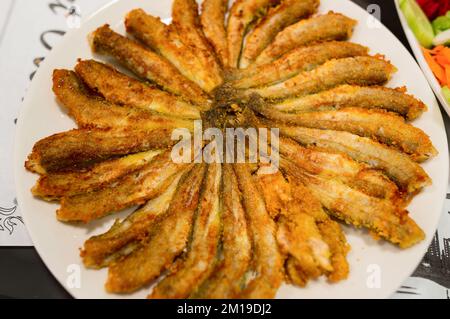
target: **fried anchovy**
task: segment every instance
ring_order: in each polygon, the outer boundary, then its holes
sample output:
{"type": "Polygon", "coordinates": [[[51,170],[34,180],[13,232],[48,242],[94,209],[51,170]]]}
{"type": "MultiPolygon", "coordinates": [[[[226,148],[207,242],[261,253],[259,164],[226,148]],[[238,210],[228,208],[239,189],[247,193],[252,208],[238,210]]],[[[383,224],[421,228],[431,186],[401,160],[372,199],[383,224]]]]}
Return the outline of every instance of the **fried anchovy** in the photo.
{"type": "Polygon", "coordinates": [[[157,155],[162,151],[149,151],[147,152],[139,153],[100,163],[87,170],[72,172],[50,174],[41,176],[32,190],[32,195],[51,200],[65,196],[71,196],[95,190],[113,181],[142,167],[151,161],[157,155]]]}
{"type": "Polygon", "coordinates": [[[247,298],[273,298],[282,282],[283,278],[283,259],[278,247],[276,240],[276,229],[274,221],[271,219],[266,209],[264,199],[253,179],[250,173],[248,166],[244,164],[235,164],[234,167],[243,199],[243,204],[245,209],[254,250],[253,261],[253,269],[256,274],[254,278],[249,282],[240,295],[240,297],[247,298]]]}
{"type": "Polygon", "coordinates": [[[339,59],[331,60],[311,71],[302,72],[296,76],[285,81],[270,86],[245,90],[246,94],[249,95],[256,93],[265,98],[285,98],[293,96],[301,96],[315,93],[329,89],[343,84],[368,85],[377,85],[382,84],[388,81],[396,68],[388,62],[380,58],[374,57],[350,57],[339,59]]]}
{"type": "Polygon", "coordinates": [[[424,239],[424,233],[416,223],[408,216],[408,212],[393,205],[388,201],[369,196],[351,188],[336,179],[326,179],[306,173],[286,160],[282,158],[281,163],[282,168],[301,180],[305,185],[321,202],[324,207],[331,212],[333,216],[357,227],[365,227],[378,236],[402,248],[407,248],[415,244],[424,239]]]}
{"type": "Polygon", "coordinates": [[[68,109],[70,114],[81,128],[106,128],[113,127],[117,128],[124,127],[137,127],[143,130],[148,130],[171,127],[172,128],[187,128],[193,131],[193,123],[191,120],[174,118],[162,115],[154,114],[145,110],[135,108],[125,107],[108,102],[102,98],[89,94],[85,86],[73,71],[61,70],[55,70],[53,74],[53,91],[63,105],[68,109]]]}
{"type": "Polygon", "coordinates": [[[225,25],[225,17],[228,7],[228,0],[204,0],[202,3],[202,11],[200,20],[205,36],[214,49],[217,56],[223,66],[228,66],[228,54],[227,37],[225,25]]]}
{"type": "Polygon", "coordinates": [[[200,193],[204,184],[202,183],[205,173],[205,165],[197,165],[190,172],[182,178],[170,204],[166,216],[156,225],[152,235],[145,240],[142,246],[124,258],[116,261],[110,265],[106,285],[107,292],[119,293],[132,292],[149,283],[155,279],[172,264],[176,257],[182,253],[186,246],[191,231],[194,215],[199,203],[200,193]]]}
{"type": "Polygon", "coordinates": [[[221,164],[210,164],[206,179],[206,183],[195,222],[192,237],[186,257],[178,269],[174,272],[169,274],[161,281],[156,286],[149,297],[158,299],[165,298],[177,299],[186,298],[197,290],[200,286],[211,274],[215,267],[215,262],[220,236],[221,207],[219,198],[220,194],[222,175],[221,164]]]}
{"type": "Polygon", "coordinates": [[[233,4],[230,10],[228,19],[227,30],[228,58],[230,68],[235,68],[239,67],[239,60],[241,53],[244,37],[248,31],[250,24],[256,20],[261,16],[263,16],[265,12],[269,8],[276,5],[281,1],[277,0],[236,0],[233,4]]]}
{"type": "Polygon", "coordinates": [[[213,76],[215,71],[210,65],[205,65],[202,61],[198,59],[197,52],[180,40],[180,37],[174,27],[165,25],[160,19],[147,14],[141,9],[136,9],[128,13],[125,22],[127,32],[131,34],[137,39],[160,54],[173,64],[185,77],[194,82],[204,90],[210,92],[222,82],[220,74],[213,76]]]}
{"type": "Polygon", "coordinates": [[[347,85],[343,85],[333,89],[315,94],[309,95],[303,97],[286,100],[280,103],[270,106],[280,111],[292,113],[297,113],[313,111],[320,111],[338,109],[345,107],[353,107],[381,109],[398,113],[403,116],[408,120],[414,120],[427,110],[426,105],[411,95],[405,93],[405,88],[397,88],[395,89],[383,87],[366,87],[347,85]]]}
{"type": "Polygon", "coordinates": [[[287,52],[297,47],[306,45],[314,42],[334,40],[347,40],[352,34],[353,29],[356,24],[356,21],[338,13],[331,12],[327,14],[314,17],[307,20],[303,20],[286,28],[277,35],[274,41],[254,60],[258,64],[263,64],[271,62],[287,52]]]}
{"type": "Polygon", "coordinates": [[[243,277],[248,269],[251,257],[251,244],[248,233],[245,212],[242,206],[237,180],[231,165],[225,164],[223,170],[224,170],[223,185],[223,214],[222,218],[223,222],[222,243],[222,259],[216,267],[211,277],[204,283],[195,296],[197,298],[205,298],[224,299],[235,298],[240,294],[243,277]]]}
{"type": "Polygon", "coordinates": [[[282,0],[281,4],[276,7],[269,9],[267,14],[255,27],[248,36],[242,55],[240,66],[244,68],[248,67],[270,43],[271,43],[278,33],[286,27],[298,21],[311,15],[316,11],[319,4],[319,0],[282,0]]]}
{"type": "Polygon", "coordinates": [[[221,67],[213,51],[211,46],[205,36],[202,29],[198,9],[198,3],[194,0],[174,0],[172,7],[172,23],[179,35],[182,42],[187,46],[193,49],[196,57],[207,71],[211,83],[208,87],[207,91],[210,92],[215,87],[219,86],[223,81],[221,67]]]}
{"type": "Polygon", "coordinates": [[[342,131],[347,131],[357,135],[374,138],[381,142],[394,147],[410,155],[415,160],[420,162],[436,155],[437,152],[428,136],[421,130],[406,122],[402,117],[380,110],[376,110],[357,108],[345,108],[338,110],[299,113],[293,114],[281,112],[266,106],[256,106],[257,110],[262,114],[270,119],[286,123],[305,127],[323,129],[342,131]]]}
{"type": "Polygon", "coordinates": [[[166,128],[144,131],[129,129],[79,129],[61,133],[50,136],[39,141],[34,145],[32,153],[29,156],[25,165],[28,170],[41,174],[64,171],[71,171],[85,168],[114,157],[123,156],[132,153],[142,152],[154,149],[160,149],[167,148],[175,143],[171,139],[171,129],[166,128]]]}
{"type": "Polygon", "coordinates": [[[232,82],[233,87],[245,89],[245,88],[258,87],[289,79],[301,72],[309,71],[331,59],[337,59],[356,56],[363,56],[367,55],[368,49],[361,45],[348,42],[343,42],[331,41],[298,48],[287,53],[275,61],[267,64],[251,66],[246,69],[236,71],[236,80],[232,82]]]}
{"type": "Polygon", "coordinates": [[[200,118],[200,114],[199,110],[204,108],[198,107],[183,101],[181,98],[173,95],[144,83],[117,71],[110,66],[93,60],[85,60],[79,62],[76,66],[75,71],[87,85],[90,89],[98,93],[108,101],[120,105],[126,105],[175,117],[194,119],[200,118]]]}
{"type": "Polygon", "coordinates": [[[176,164],[170,159],[171,151],[166,151],[156,157],[146,166],[99,190],[84,194],[67,197],[63,197],[61,201],[61,206],[57,213],[58,220],[69,222],[82,222],[87,223],[95,219],[101,218],[111,213],[136,205],[141,205],[164,192],[173,181],[177,173],[186,168],[189,164],[176,164]]]}
{"type": "Polygon", "coordinates": [[[180,96],[189,101],[204,106],[208,105],[208,97],[198,85],[184,77],[171,63],[157,54],[146,49],[137,43],[111,30],[109,26],[106,25],[96,30],[91,36],[91,46],[93,51],[100,54],[108,55],[113,57],[140,77],[148,80],[157,84],[167,91],[180,96]]]}
{"type": "Polygon", "coordinates": [[[345,153],[355,160],[366,163],[371,167],[382,170],[398,184],[402,189],[410,194],[414,194],[424,187],[431,184],[430,178],[419,164],[415,162],[407,155],[390,148],[369,138],[361,137],[347,132],[327,130],[322,130],[299,127],[280,126],[279,124],[273,124],[269,127],[280,127],[280,133],[291,138],[304,145],[314,145],[321,148],[345,153]]]}
{"type": "Polygon", "coordinates": [[[122,221],[117,220],[109,230],[102,234],[94,236],[85,241],[83,249],[80,254],[86,267],[93,268],[97,268],[106,267],[118,258],[130,253],[139,246],[138,243],[145,239],[160,219],[164,217],[169,207],[171,201],[178,186],[182,174],[180,172],[169,187],[159,196],[149,201],[122,221]]]}

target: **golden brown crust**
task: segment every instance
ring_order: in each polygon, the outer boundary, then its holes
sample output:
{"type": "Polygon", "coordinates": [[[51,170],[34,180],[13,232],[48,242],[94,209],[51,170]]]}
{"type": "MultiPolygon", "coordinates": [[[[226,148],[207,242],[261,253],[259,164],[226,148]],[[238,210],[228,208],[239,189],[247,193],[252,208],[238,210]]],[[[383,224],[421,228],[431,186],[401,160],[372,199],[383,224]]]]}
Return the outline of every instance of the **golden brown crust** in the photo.
{"type": "Polygon", "coordinates": [[[227,35],[225,25],[225,17],[229,0],[204,0],[202,3],[202,11],[200,20],[205,36],[215,51],[218,58],[223,66],[228,66],[228,54],[227,35]]]}

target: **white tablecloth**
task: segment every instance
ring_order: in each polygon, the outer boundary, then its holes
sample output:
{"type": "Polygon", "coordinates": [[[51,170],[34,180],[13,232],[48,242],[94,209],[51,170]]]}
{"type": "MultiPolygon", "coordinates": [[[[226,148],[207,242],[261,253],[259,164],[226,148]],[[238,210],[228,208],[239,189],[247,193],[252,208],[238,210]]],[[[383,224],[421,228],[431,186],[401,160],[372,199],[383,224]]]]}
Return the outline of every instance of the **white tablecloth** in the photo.
{"type": "MultiPolygon", "coordinates": [[[[0,246],[33,246],[26,232],[15,197],[13,170],[13,157],[15,122],[21,105],[21,101],[40,62],[48,53],[52,46],[58,42],[66,30],[70,28],[76,28],[80,21],[111,0],[0,0],[0,130],[0,246]]],[[[419,268],[415,272],[414,277],[409,278],[393,297],[398,298],[449,298],[450,276],[450,198],[446,202],[439,229],[438,234],[419,268]]]]}

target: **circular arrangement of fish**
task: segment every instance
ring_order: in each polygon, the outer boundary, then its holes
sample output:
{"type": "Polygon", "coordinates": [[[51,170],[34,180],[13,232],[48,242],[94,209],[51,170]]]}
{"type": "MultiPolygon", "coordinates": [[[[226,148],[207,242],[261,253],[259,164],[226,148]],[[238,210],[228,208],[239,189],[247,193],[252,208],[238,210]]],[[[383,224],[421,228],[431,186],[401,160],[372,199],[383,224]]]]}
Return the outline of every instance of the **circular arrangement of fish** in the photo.
{"type": "MultiPolygon", "coordinates": [[[[129,207],[140,206],[124,220],[118,220],[106,233],[88,238],[80,252],[84,265],[90,268],[109,267],[106,289],[111,293],[129,293],[156,283],[149,298],[273,298],[283,282],[303,287],[311,280],[325,275],[331,284],[346,279],[350,268],[345,257],[350,249],[339,222],[369,229],[375,240],[386,240],[403,250],[424,239],[424,232],[408,215],[406,207],[416,194],[432,182],[420,164],[437,154],[428,136],[409,123],[426,111],[426,106],[401,88],[382,87],[397,69],[381,55],[370,56],[366,47],[348,41],[357,22],[339,13],[317,14],[319,0],[237,0],[228,8],[228,0],[205,0],[199,9],[195,0],[174,0],[171,25],[139,9],[129,12],[125,20],[128,37],[118,34],[107,25],[98,28],[88,37],[93,51],[116,61],[131,73],[122,73],[110,65],[92,60],[80,60],[74,70],[54,70],[53,90],[58,100],[75,120],[79,128],[48,137],[36,143],[26,163],[26,169],[41,175],[31,192],[46,201],[60,201],[57,220],[70,223],[88,223],[129,207]],[[195,152],[188,154],[188,161],[174,161],[173,152],[179,141],[173,138],[174,132],[195,133],[197,122],[222,134],[239,129],[257,132],[258,145],[269,142],[268,153],[259,153],[256,161],[236,161],[234,152],[228,161],[200,161],[195,152]],[[277,170],[269,172],[267,159],[277,153],[277,170]],[[279,139],[260,132],[278,128],[279,139]]],[[[225,147],[216,140],[214,155],[225,147]]],[[[250,139],[242,151],[250,157],[250,139]]],[[[212,145],[200,141],[200,153],[212,145]]],[[[233,148],[238,135],[232,135],[233,148]]]]}

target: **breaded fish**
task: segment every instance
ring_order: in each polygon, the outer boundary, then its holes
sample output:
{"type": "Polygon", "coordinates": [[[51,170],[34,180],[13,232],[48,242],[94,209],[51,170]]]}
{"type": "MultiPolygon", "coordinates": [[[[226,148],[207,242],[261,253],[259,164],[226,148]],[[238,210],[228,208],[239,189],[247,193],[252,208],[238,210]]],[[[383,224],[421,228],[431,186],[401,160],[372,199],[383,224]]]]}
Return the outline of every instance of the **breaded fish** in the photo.
{"type": "Polygon", "coordinates": [[[143,241],[152,231],[155,226],[166,214],[179,182],[182,176],[180,172],[169,187],[161,195],[150,200],[122,221],[116,220],[112,227],[106,232],[102,234],[93,236],[85,241],[83,249],[80,254],[83,260],[84,265],[89,268],[101,268],[107,266],[119,258],[129,254],[135,249],[139,248],[139,242],[143,241]]]}
{"type": "Polygon", "coordinates": [[[223,209],[222,222],[223,226],[222,235],[222,258],[216,267],[211,277],[206,280],[194,298],[206,298],[221,299],[236,298],[239,294],[242,288],[244,276],[249,266],[251,255],[251,244],[247,228],[247,224],[244,210],[241,202],[237,179],[231,165],[229,164],[224,164],[223,169],[223,188],[222,193],[223,209]]]}
{"type": "Polygon", "coordinates": [[[221,164],[210,164],[208,170],[204,191],[201,199],[194,226],[192,237],[187,254],[182,263],[175,272],[169,274],[156,285],[149,297],[157,299],[166,298],[177,299],[186,298],[197,290],[201,285],[212,273],[215,267],[216,256],[220,238],[221,211],[220,202],[220,196],[222,176],[221,164]]]}
{"type": "Polygon", "coordinates": [[[204,0],[202,3],[202,11],[200,20],[204,34],[216,53],[217,57],[223,66],[228,66],[228,56],[227,35],[225,25],[225,17],[229,0],[204,0]]]}
{"type": "Polygon", "coordinates": [[[195,106],[182,100],[181,98],[158,89],[119,72],[110,66],[93,60],[79,61],[75,68],[77,74],[92,91],[96,92],[102,96],[108,101],[115,104],[131,106],[175,117],[194,119],[200,118],[200,110],[205,109],[201,106],[195,106]]]}
{"type": "Polygon", "coordinates": [[[326,149],[345,153],[355,160],[366,163],[371,167],[382,170],[400,186],[402,190],[410,194],[414,194],[424,187],[430,185],[431,181],[429,177],[422,167],[405,154],[392,149],[369,138],[358,136],[347,132],[327,130],[312,129],[308,128],[283,126],[278,124],[273,124],[269,127],[279,127],[281,135],[290,137],[303,145],[312,145],[326,149]]]}
{"type": "Polygon", "coordinates": [[[287,53],[278,59],[270,63],[252,66],[246,69],[238,70],[234,76],[238,78],[232,82],[233,87],[242,88],[259,87],[288,79],[302,72],[311,70],[329,60],[357,56],[363,56],[367,55],[368,49],[361,45],[348,42],[343,42],[331,41],[298,48],[287,53]]]}
{"type": "Polygon", "coordinates": [[[71,196],[95,190],[100,188],[123,176],[141,168],[148,163],[157,155],[162,151],[148,151],[146,152],[129,155],[121,158],[109,160],[98,164],[87,170],[73,172],[49,174],[41,176],[32,190],[33,195],[39,197],[50,200],[66,196],[71,196]]]}
{"type": "Polygon", "coordinates": [[[142,246],[124,258],[118,260],[110,265],[108,274],[108,278],[105,287],[108,292],[119,293],[132,292],[149,283],[155,279],[173,263],[174,259],[182,253],[185,248],[190,235],[195,212],[198,206],[201,191],[204,184],[202,183],[205,173],[206,165],[197,165],[186,175],[182,179],[175,194],[167,212],[167,216],[158,223],[153,231],[154,235],[149,237],[143,242],[142,246]]]}
{"type": "Polygon", "coordinates": [[[307,20],[303,20],[286,28],[278,34],[270,45],[262,51],[260,55],[256,58],[255,63],[260,64],[268,63],[273,61],[289,51],[297,47],[306,45],[314,42],[336,40],[346,40],[351,37],[356,21],[339,13],[329,12],[328,14],[320,15],[307,20]]]}
{"type": "Polygon", "coordinates": [[[89,193],[67,197],[63,197],[61,201],[61,206],[57,211],[57,216],[58,220],[68,222],[82,222],[87,223],[95,219],[101,218],[107,215],[135,205],[142,205],[149,200],[162,194],[170,185],[179,172],[189,167],[189,164],[176,164],[170,159],[171,151],[167,151],[155,157],[149,164],[142,168],[103,188],[89,193]]]}
{"type": "Polygon", "coordinates": [[[171,138],[172,129],[165,128],[145,131],[129,129],[82,129],[73,130],[53,135],[39,141],[34,145],[32,153],[29,156],[25,165],[28,170],[41,174],[64,171],[71,171],[86,168],[111,158],[156,149],[167,148],[175,143],[171,138]]]}
{"type": "Polygon", "coordinates": [[[378,236],[402,248],[407,248],[419,242],[424,239],[425,235],[418,225],[408,216],[408,212],[393,205],[388,201],[372,197],[351,188],[336,179],[327,179],[306,173],[285,159],[281,159],[281,166],[292,175],[300,179],[304,184],[321,202],[323,206],[337,218],[357,227],[365,227],[378,236]]]}
{"type": "Polygon", "coordinates": [[[147,14],[141,9],[135,9],[126,15],[125,23],[127,32],[140,41],[160,54],[173,64],[184,76],[196,84],[204,90],[208,92],[212,91],[215,87],[222,83],[221,76],[213,77],[214,71],[210,65],[206,65],[198,57],[195,50],[183,43],[174,27],[165,25],[160,19],[147,14]]]}
{"type": "Polygon", "coordinates": [[[248,31],[249,25],[265,13],[269,8],[278,4],[281,0],[236,0],[233,4],[230,10],[228,19],[227,28],[228,59],[228,66],[231,68],[238,68],[239,60],[243,44],[244,37],[248,31]]]}
{"type": "Polygon", "coordinates": [[[392,74],[396,70],[394,66],[388,62],[378,57],[351,57],[339,59],[331,60],[320,66],[310,71],[303,72],[294,77],[287,80],[270,86],[246,90],[245,94],[250,95],[255,93],[265,98],[273,99],[307,95],[330,89],[343,84],[352,84],[365,86],[368,85],[376,85],[383,84],[389,80],[392,74]]]}
{"type": "Polygon", "coordinates": [[[344,108],[337,110],[299,113],[294,114],[281,112],[266,106],[257,106],[257,111],[270,119],[280,122],[312,128],[346,131],[358,135],[376,139],[381,142],[396,148],[408,154],[415,160],[421,162],[436,155],[437,151],[433,146],[428,136],[421,130],[406,122],[402,117],[380,110],[356,108],[344,108]]]}
{"type": "Polygon", "coordinates": [[[273,40],[278,33],[286,27],[298,21],[311,15],[316,11],[320,1],[318,0],[282,0],[280,5],[270,9],[264,17],[255,27],[248,36],[244,47],[240,64],[241,69],[249,66],[259,55],[273,40]]]}
{"type": "Polygon", "coordinates": [[[243,200],[243,204],[245,209],[251,235],[254,254],[253,255],[253,270],[255,274],[254,278],[249,282],[240,295],[243,298],[273,298],[282,282],[283,278],[283,258],[278,246],[276,239],[276,226],[267,211],[263,197],[253,179],[247,164],[235,164],[234,168],[238,181],[243,200]]]}
{"type": "Polygon", "coordinates": [[[209,77],[211,84],[206,91],[210,92],[215,87],[219,86],[223,82],[222,73],[222,69],[213,51],[211,46],[205,36],[202,29],[196,0],[174,0],[172,6],[172,24],[177,31],[183,43],[194,50],[194,54],[203,66],[206,72],[209,77]]]}
{"type": "Polygon", "coordinates": [[[193,103],[205,106],[209,104],[207,95],[198,85],[183,76],[171,63],[154,52],[147,50],[136,42],[129,39],[117,33],[110,29],[108,24],[94,31],[90,38],[92,50],[96,53],[112,56],[120,63],[128,68],[141,78],[146,79],[157,84],[164,89],[172,93],[180,96],[193,103]]]}
{"type": "Polygon", "coordinates": [[[113,128],[127,127],[132,128],[137,127],[143,130],[149,130],[161,128],[187,128],[193,131],[193,121],[187,119],[173,118],[168,116],[160,115],[141,109],[122,106],[108,102],[102,98],[90,94],[85,86],[73,71],[61,70],[55,70],[53,74],[53,90],[58,99],[68,110],[70,114],[81,128],[113,128]]]}
{"type": "Polygon", "coordinates": [[[408,120],[414,120],[427,110],[426,105],[411,95],[406,94],[406,88],[397,88],[395,89],[383,87],[366,87],[346,85],[342,85],[333,89],[314,94],[287,100],[270,106],[280,111],[292,113],[338,109],[345,107],[356,107],[365,108],[384,109],[388,111],[395,112],[403,116],[408,120]]]}

